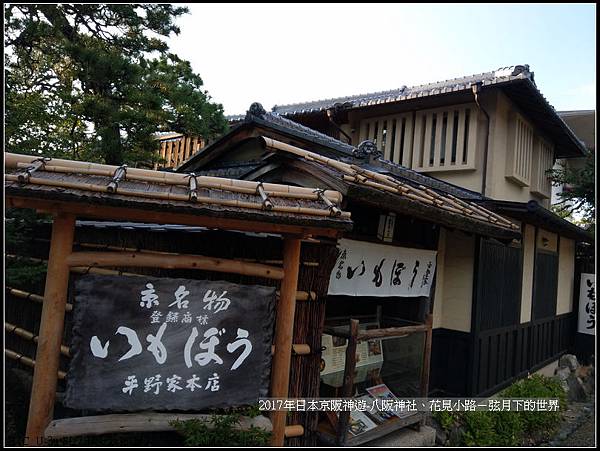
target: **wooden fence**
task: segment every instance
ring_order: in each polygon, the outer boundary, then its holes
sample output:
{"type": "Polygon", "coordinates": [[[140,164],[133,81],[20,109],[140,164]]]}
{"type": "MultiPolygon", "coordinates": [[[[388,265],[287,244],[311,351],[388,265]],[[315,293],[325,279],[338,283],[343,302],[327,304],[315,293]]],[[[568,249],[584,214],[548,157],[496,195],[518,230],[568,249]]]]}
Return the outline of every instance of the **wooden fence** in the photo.
{"type": "Polygon", "coordinates": [[[207,145],[206,140],[199,137],[192,137],[179,134],[170,134],[158,138],[159,146],[159,156],[163,161],[156,164],[154,169],[165,168],[176,168],[196,153],[207,145]]]}
{"type": "Polygon", "coordinates": [[[473,378],[474,376],[473,394],[484,396],[495,392],[524,376],[529,372],[533,372],[554,360],[571,347],[574,336],[575,316],[571,313],[516,325],[482,331],[475,340],[473,378]]]}

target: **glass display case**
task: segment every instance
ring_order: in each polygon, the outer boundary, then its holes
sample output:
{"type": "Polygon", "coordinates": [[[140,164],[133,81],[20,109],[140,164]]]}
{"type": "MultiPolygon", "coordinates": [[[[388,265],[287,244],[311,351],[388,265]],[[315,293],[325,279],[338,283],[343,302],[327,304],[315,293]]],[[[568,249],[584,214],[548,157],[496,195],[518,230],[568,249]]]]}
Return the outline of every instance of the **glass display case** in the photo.
{"type": "Polygon", "coordinates": [[[427,316],[423,324],[397,318],[383,317],[379,315],[331,319],[326,322],[322,339],[322,351],[320,397],[325,398],[353,398],[372,408],[361,410],[322,413],[318,429],[320,439],[325,444],[341,446],[356,446],[383,436],[395,430],[410,426],[419,427],[424,422],[425,412],[406,412],[382,411],[372,407],[375,399],[380,400],[376,405],[380,406],[383,399],[392,400],[426,397],[429,374],[429,357],[431,346],[431,315],[427,316]]]}

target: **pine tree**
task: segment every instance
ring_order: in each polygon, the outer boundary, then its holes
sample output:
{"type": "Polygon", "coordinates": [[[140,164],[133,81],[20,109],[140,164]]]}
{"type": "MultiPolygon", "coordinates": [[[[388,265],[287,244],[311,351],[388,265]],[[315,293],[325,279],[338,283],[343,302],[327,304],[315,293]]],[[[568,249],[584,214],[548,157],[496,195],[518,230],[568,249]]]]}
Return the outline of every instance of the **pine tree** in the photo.
{"type": "Polygon", "coordinates": [[[12,152],[48,155],[117,164],[151,165],[158,158],[153,134],[162,131],[174,131],[210,139],[224,132],[227,126],[221,105],[213,102],[203,87],[202,78],[193,72],[190,64],[169,51],[165,38],[180,31],[173,20],[187,12],[187,8],[161,4],[7,4],[5,8],[5,81],[6,85],[5,150],[12,152]]]}

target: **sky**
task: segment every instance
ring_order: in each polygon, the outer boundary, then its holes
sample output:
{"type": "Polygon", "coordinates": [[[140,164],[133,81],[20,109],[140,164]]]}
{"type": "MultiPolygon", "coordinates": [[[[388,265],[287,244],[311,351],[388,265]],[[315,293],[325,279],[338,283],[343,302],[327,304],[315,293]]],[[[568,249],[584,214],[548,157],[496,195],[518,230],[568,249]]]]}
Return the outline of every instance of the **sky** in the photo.
{"type": "Polygon", "coordinates": [[[557,110],[595,109],[596,61],[596,4],[515,4],[511,5],[433,4],[189,4],[190,13],[177,19],[182,32],[168,41],[172,51],[191,62],[193,68],[201,77],[213,101],[223,104],[226,114],[244,114],[253,102],[258,101],[268,110],[276,105],[393,89],[465,76],[519,64],[528,64],[542,93],[557,110]]]}

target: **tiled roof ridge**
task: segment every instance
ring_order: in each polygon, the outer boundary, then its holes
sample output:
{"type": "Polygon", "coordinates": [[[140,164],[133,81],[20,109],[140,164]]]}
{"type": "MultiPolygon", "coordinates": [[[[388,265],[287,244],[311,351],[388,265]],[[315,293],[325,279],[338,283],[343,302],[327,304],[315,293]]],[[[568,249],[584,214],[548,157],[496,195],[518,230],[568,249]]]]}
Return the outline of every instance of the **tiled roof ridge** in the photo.
{"type": "Polygon", "coordinates": [[[296,107],[307,106],[313,104],[334,104],[340,102],[355,100],[366,98],[375,98],[391,94],[415,91],[428,87],[434,90],[436,86],[450,83],[471,80],[481,80],[494,76],[494,79],[501,78],[516,77],[524,73],[533,83],[533,72],[530,72],[529,65],[504,66],[492,71],[458,77],[421,84],[408,87],[405,85],[399,88],[345,96],[341,96],[325,99],[319,99],[308,101],[273,106],[272,111],[276,112],[296,107]]]}
{"type": "Polygon", "coordinates": [[[285,127],[291,131],[296,131],[304,134],[307,138],[310,137],[317,139],[324,145],[334,145],[336,149],[351,155],[355,147],[340,140],[287,118],[275,112],[267,112],[260,103],[256,102],[252,104],[247,112],[244,121],[251,122],[257,118],[265,121],[285,127]]]}

